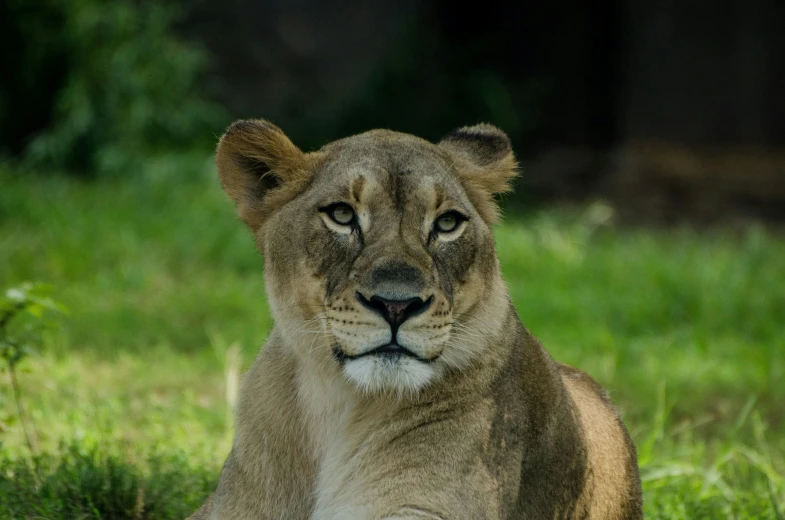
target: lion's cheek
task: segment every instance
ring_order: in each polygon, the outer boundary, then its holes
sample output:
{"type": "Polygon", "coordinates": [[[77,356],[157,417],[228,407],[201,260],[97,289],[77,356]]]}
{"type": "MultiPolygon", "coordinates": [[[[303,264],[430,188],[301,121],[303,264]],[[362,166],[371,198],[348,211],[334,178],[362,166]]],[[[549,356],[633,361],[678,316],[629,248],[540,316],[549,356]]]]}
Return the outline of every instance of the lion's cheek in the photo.
{"type": "Polygon", "coordinates": [[[486,288],[490,281],[488,279],[487,274],[481,273],[477,267],[473,266],[466,272],[466,276],[460,281],[456,281],[453,290],[453,312],[460,317],[473,314],[471,313],[481,301],[486,288]]]}

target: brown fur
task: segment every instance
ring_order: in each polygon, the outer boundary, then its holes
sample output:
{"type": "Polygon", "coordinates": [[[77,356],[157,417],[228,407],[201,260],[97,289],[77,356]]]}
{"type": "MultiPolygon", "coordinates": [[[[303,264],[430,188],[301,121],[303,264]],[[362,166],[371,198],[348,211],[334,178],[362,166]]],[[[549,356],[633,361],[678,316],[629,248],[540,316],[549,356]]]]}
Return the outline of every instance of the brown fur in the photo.
{"type": "Polygon", "coordinates": [[[461,128],[434,144],[406,134],[377,130],[331,143],[318,152],[304,154],[276,127],[261,120],[233,124],[218,146],[220,180],[264,253],[268,299],[277,325],[243,381],[234,443],[215,493],[191,519],[539,519],[544,518],[641,519],[641,494],[634,446],[604,391],[586,374],[555,362],[518,320],[502,280],[490,227],[497,217],[493,196],[508,189],[517,168],[506,134],[489,125],[461,128]],[[362,301],[373,296],[422,302],[423,310],[395,330],[362,301]],[[451,233],[436,232],[434,221],[451,210],[466,217],[451,233]],[[329,217],[331,206],[348,203],[356,216],[352,224],[340,225],[329,217]],[[402,345],[412,356],[368,353],[390,342],[402,345]]]}

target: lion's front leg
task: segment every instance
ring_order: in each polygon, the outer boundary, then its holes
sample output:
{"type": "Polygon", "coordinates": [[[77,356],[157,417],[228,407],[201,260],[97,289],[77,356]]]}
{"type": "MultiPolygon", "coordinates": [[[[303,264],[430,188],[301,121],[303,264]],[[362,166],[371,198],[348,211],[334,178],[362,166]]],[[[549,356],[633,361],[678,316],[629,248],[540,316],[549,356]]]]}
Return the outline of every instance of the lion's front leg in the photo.
{"type": "MultiPolygon", "coordinates": [[[[362,475],[354,480],[342,482],[338,493],[326,499],[318,500],[311,520],[499,520],[507,517],[496,490],[500,486],[486,474],[479,474],[468,468],[463,471],[438,472],[424,471],[406,469],[392,478],[388,473],[384,480],[364,479],[368,475],[362,475]],[[362,485],[374,480],[372,485],[362,485]]],[[[384,468],[384,462],[379,462],[379,468],[384,468]]]]}

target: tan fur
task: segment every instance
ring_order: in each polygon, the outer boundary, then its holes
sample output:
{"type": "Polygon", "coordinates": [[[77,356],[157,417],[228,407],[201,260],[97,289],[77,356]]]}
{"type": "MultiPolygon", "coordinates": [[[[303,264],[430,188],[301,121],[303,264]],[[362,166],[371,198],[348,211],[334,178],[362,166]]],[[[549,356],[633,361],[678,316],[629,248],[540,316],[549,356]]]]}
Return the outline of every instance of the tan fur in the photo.
{"type": "Polygon", "coordinates": [[[605,393],[584,373],[555,363],[515,315],[501,276],[490,226],[498,213],[492,196],[508,189],[517,168],[507,136],[490,124],[458,129],[436,145],[409,135],[377,130],[331,143],[318,152],[303,154],[270,122],[254,121],[233,124],[220,143],[217,156],[221,181],[264,255],[268,298],[276,324],[269,339],[243,380],[234,443],[215,493],[191,519],[532,519],[546,518],[641,519],[641,498],[634,447],[605,393]],[[419,301],[422,309],[394,329],[366,302],[379,295],[397,301],[419,301]],[[451,232],[435,232],[435,221],[450,210],[465,216],[451,232]],[[345,226],[330,219],[331,206],[348,203],[356,216],[345,226]],[[403,346],[408,355],[374,353],[387,343],[403,346]]]}
{"type": "Polygon", "coordinates": [[[216,159],[220,178],[223,188],[238,206],[238,214],[253,231],[257,230],[268,215],[303,191],[310,180],[310,170],[318,161],[318,155],[314,154],[305,155],[284,135],[278,127],[266,121],[258,120],[249,120],[239,127],[233,127],[234,131],[228,131],[222,140],[217,152],[216,159]],[[250,174],[245,170],[248,164],[264,165],[266,172],[262,177],[279,177],[284,184],[278,189],[271,190],[263,199],[252,195],[255,187],[262,179],[250,174]],[[243,159],[245,164],[239,163],[237,159],[243,159]]]}
{"type": "Polygon", "coordinates": [[[455,171],[460,175],[468,195],[478,211],[489,224],[495,224],[498,220],[498,206],[493,202],[492,195],[507,193],[512,190],[512,181],[518,174],[519,166],[509,148],[509,143],[504,135],[498,135],[501,131],[490,125],[483,124],[472,127],[465,127],[457,131],[484,132],[505,140],[506,147],[503,151],[489,154],[478,163],[475,150],[469,149],[459,140],[451,139],[449,135],[441,142],[441,146],[451,151],[455,161],[460,163],[460,167],[455,171]]]}
{"type": "Polygon", "coordinates": [[[563,366],[562,379],[569,394],[578,409],[580,420],[585,433],[590,464],[587,470],[588,478],[595,483],[603,483],[594,487],[595,491],[593,495],[584,497],[583,507],[592,512],[592,516],[599,518],[623,518],[623,511],[619,511],[619,505],[628,503],[630,490],[626,484],[637,476],[631,475],[626,453],[616,448],[627,443],[625,431],[620,419],[602,390],[588,375],[570,367],[563,366]]]}

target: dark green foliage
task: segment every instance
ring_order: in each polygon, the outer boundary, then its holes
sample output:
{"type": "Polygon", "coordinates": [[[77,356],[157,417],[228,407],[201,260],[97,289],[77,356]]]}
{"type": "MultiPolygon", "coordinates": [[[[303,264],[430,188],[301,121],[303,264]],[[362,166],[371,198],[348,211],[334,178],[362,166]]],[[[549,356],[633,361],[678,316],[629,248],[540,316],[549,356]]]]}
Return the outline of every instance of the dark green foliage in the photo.
{"type": "Polygon", "coordinates": [[[59,7],[57,0],[44,0],[33,2],[22,0],[9,0],[0,3],[0,62],[2,69],[0,84],[0,152],[11,153],[21,152],[35,132],[45,127],[52,119],[53,98],[64,83],[68,60],[65,47],[58,44],[58,36],[64,23],[63,9],[59,7]]]}
{"type": "Polygon", "coordinates": [[[105,519],[109,520],[182,519],[195,510],[215,486],[216,472],[192,468],[187,459],[179,455],[154,455],[143,461],[111,454],[100,448],[85,450],[76,446],[63,447],[62,455],[37,457],[34,465],[30,460],[0,458],[0,518],[45,518],[51,520],[105,519]]]}
{"type": "Polygon", "coordinates": [[[403,24],[394,44],[378,61],[362,89],[342,106],[324,111],[321,119],[303,110],[304,106],[290,106],[288,115],[281,122],[295,142],[307,149],[316,148],[328,141],[381,126],[418,135],[435,142],[452,129],[482,122],[490,122],[502,128],[519,147],[519,154],[530,144],[536,130],[542,126],[539,109],[548,95],[549,81],[540,75],[522,75],[509,72],[513,67],[500,67],[498,61],[503,58],[494,47],[500,42],[464,40],[460,48],[440,30],[434,20],[428,18],[403,24]]]}
{"type": "Polygon", "coordinates": [[[229,119],[222,108],[206,99],[201,79],[206,64],[204,52],[176,36],[171,27],[179,14],[171,5],[158,0],[149,2],[82,0],[63,2],[47,1],[33,7],[22,0],[12,0],[3,7],[7,31],[4,54],[9,54],[10,64],[3,67],[6,76],[0,95],[0,130],[11,153],[20,152],[38,168],[64,168],[83,175],[106,175],[132,172],[138,165],[139,157],[209,143],[229,119]],[[32,118],[26,116],[26,110],[31,110],[32,118]]]}

